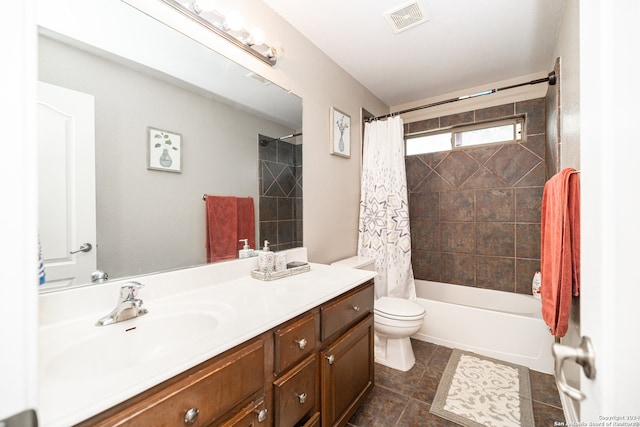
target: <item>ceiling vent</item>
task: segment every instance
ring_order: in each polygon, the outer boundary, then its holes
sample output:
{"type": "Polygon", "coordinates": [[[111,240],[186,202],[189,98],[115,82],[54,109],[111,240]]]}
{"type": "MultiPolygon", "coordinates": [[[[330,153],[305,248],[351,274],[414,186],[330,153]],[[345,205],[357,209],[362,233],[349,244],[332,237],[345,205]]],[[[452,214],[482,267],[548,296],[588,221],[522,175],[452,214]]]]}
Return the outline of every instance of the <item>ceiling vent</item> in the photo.
{"type": "Polygon", "coordinates": [[[396,34],[414,27],[429,20],[428,14],[425,5],[420,1],[412,1],[384,13],[383,15],[389,24],[392,30],[396,34]]]}

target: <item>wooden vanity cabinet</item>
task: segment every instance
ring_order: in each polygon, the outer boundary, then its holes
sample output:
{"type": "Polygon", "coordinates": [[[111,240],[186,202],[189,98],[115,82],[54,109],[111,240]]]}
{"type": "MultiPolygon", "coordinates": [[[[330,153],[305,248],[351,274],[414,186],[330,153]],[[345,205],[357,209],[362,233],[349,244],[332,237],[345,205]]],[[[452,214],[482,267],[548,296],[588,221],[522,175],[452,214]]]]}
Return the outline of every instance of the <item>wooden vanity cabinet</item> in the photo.
{"type": "Polygon", "coordinates": [[[374,386],[374,372],[373,281],[370,281],[352,291],[326,304],[321,307],[321,323],[323,342],[323,348],[320,352],[321,418],[322,427],[346,425],[349,420],[374,386]]]}
{"type": "Polygon", "coordinates": [[[321,356],[322,361],[320,378],[322,391],[321,402],[322,426],[344,426],[355,412],[374,385],[373,345],[373,315],[369,314],[355,326],[322,351],[321,356]]]}
{"type": "Polygon", "coordinates": [[[274,411],[274,425],[281,427],[291,427],[305,425],[319,411],[318,396],[319,390],[317,353],[319,346],[320,317],[318,307],[284,324],[274,332],[274,374],[273,389],[274,411]]]}
{"type": "MultiPolygon", "coordinates": [[[[204,427],[220,423],[242,411],[247,403],[256,400],[265,400],[265,357],[272,348],[264,335],[247,343],[230,350],[131,399],[79,424],[84,427],[139,426],[139,427],[182,426],[204,427]]],[[[269,417],[266,418],[265,426],[270,425],[269,417]]]]}
{"type": "Polygon", "coordinates": [[[311,427],[344,426],[356,410],[373,386],[373,280],[300,315],[264,333],[79,424],[80,427],[134,426],[257,427],[311,427]]]}
{"type": "Polygon", "coordinates": [[[308,426],[345,426],[374,385],[373,326],[373,305],[374,299],[373,280],[364,284],[283,325],[274,333],[275,349],[274,372],[274,425],[279,427],[308,426]]]}

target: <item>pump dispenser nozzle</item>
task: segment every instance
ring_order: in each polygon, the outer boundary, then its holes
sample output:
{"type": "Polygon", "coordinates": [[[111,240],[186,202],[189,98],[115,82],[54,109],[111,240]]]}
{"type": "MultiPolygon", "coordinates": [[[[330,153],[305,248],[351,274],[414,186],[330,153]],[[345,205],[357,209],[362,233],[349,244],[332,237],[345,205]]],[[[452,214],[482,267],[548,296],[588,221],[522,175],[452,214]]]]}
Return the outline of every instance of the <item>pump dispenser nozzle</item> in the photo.
{"type": "Polygon", "coordinates": [[[264,273],[271,273],[274,271],[275,263],[275,258],[274,253],[270,251],[269,245],[269,241],[265,239],[264,243],[263,250],[258,252],[258,262],[259,270],[264,273]]]}
{"type": "Polygon", "coordinates": [[[239,252],[239,258],[248,258],[252,256],[255,256],[254,252],[250,247],[248,243],[248,239],[240,239],[239,241],[244,243],[243,250],[242,248],[239,252]]]}

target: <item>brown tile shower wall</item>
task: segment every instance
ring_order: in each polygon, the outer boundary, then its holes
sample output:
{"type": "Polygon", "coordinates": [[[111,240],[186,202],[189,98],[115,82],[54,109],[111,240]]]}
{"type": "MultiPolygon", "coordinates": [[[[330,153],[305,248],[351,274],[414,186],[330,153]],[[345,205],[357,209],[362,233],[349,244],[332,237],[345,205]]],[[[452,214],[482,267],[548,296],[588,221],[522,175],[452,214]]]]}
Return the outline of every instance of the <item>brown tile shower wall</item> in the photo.
{"type": "Polygon", "coordinates": [[[409,195],[413,271],[415,278],[520,293],[530,293],[532,277],[540,267],[540,210],[545,177],[545,98],[530,100],[482,109],[405,124],[405,134],[525,114],[525,140],[519,143],[498,144],[406,157],[406,166],[409,195]]]}
{"type": "Polygon", "coordinates": [[[265,146],[259,145],[259,191],[260,195],[259,224],[259,241],[256,245],[261,248],[264,240],[268,240],[273,251],[283,250],[302,246],[302,145],[296,145],[283,141],[274,141],[265,146]]]}

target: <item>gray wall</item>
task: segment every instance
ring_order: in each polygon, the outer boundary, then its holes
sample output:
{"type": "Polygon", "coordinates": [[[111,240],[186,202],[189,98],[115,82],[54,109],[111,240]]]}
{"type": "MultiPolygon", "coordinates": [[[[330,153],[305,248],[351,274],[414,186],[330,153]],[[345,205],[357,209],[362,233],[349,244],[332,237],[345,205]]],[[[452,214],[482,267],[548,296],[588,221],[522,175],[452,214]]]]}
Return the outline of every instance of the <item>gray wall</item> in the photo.
{"type": "Polygon", "coordinates": [[[255,116],[203,95],[91,54],[44,37],[39,38],[39,80],[94,95],[96,116],[97,247],[98,267],[117,277],[204,263],[206,259],[205,246],[205,207],[202,194],[252,196],[256,206],[256,220],[258,206],[257,137],[259,133],[276,136],[291,134],[294,130],[255,116]],[[147,130],[149,126],[182,134],[182,174],[147,169],[147,130]]]}

